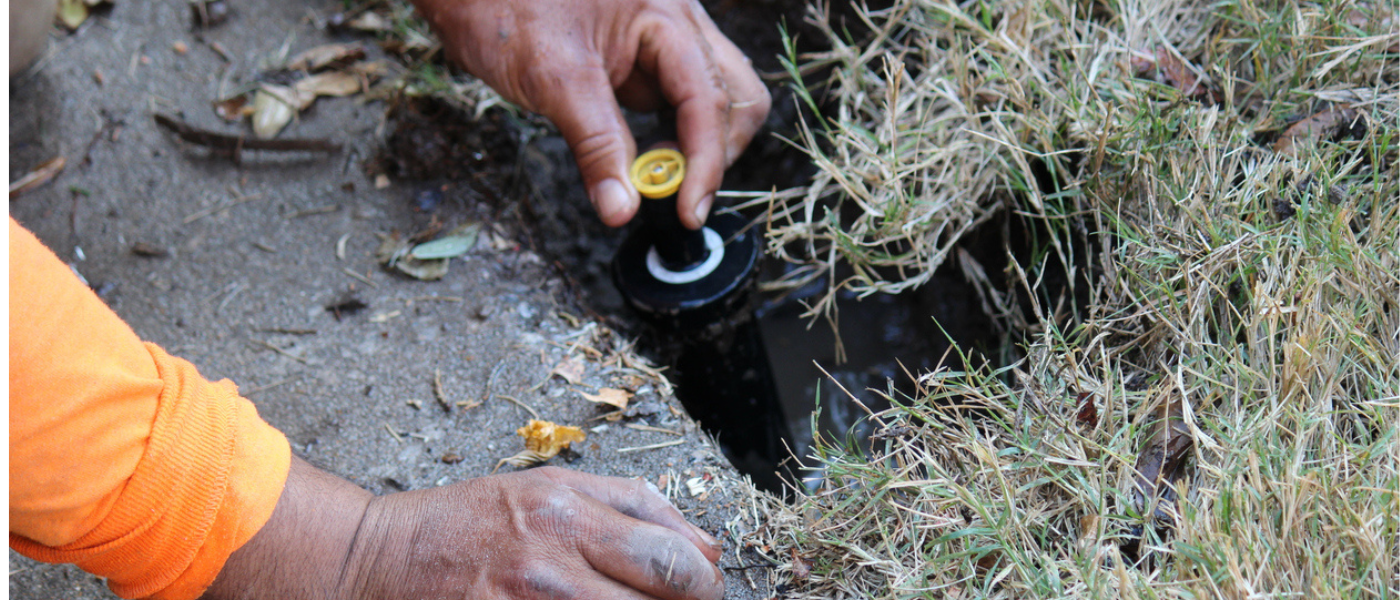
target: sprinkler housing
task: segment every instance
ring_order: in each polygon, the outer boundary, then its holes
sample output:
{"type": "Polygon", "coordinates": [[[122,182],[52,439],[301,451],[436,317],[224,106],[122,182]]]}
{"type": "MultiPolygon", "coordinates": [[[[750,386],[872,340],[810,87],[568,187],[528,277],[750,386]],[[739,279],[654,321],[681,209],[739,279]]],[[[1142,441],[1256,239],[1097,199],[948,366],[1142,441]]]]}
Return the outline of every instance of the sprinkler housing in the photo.
{"type": "Polygon", "coordinates": [[[685,159],[678,150],[660,149],[641,154],[633,164],[630,177],[642,196],[642,225],[628,236],[613,259],[614,283],[630,305],[653,327],[663,345],[676,350],[677,395],[693,418],[717,439],[732,463],[750,476],[760,488],[781,493],[784,483],[777,473],[791,437],[778,398],[760,331],[753,315],[754,290],[760,253],[758,238],[746,219],[732,212],[716,211],[699,232],[685,228],[678,218],[675,195],[685,175],[685,159]]]}

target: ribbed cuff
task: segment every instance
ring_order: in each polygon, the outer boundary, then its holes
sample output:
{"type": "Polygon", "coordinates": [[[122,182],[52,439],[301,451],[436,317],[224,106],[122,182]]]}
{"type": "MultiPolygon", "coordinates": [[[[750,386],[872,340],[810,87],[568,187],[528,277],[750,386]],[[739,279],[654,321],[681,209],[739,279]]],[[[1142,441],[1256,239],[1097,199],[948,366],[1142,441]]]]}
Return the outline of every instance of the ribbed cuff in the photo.
{"type": "Polygon", "coordinates": [[[166,600],[196,599],[213,581],[230,554],[252,537],[270,517],[280,495],[290,464],[290,450],[284,436],[261,420],[252,404],[239,396],[231,381],[208,382],[186,361],[172,357],[155,345],[146,344],[164,383],[146,451],[108,516],[94,529],[72,543],[58,548],[45,547],[21,537],[11,535],[11,547],[39,561],[74,563],[89,572],[106,577],[113,592],[125,598],[153,596],[166,600]]]}

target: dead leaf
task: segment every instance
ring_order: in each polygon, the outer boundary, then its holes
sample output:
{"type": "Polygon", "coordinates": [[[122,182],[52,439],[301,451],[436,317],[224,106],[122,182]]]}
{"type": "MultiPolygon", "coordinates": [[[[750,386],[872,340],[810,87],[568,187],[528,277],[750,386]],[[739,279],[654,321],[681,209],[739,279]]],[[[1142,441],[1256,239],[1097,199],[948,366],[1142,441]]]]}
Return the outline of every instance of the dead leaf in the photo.
{"type": "Polygon", "coordinates": [[[632,394],[624,390],[612,388],[600,388],[598,394],[594,395],[583,392],[579,394],[585,399],[592,402],[610,405],[620,409],[626,409],[629,401],[632,397],[632,394]]]}
{"type": "Polygon", "coordinates": [[[1090,392],[1080,392],[1077,397],[1079,404],[1076,419],[1079,423],[1087,428],[1092,429],[1096,427],[1099,421],[1099,417],[1094,397],[1090,392]]]}
{"type": "Polygon", "coordinates": [[[809,578],[811,571],[811,563],[796,552],[798,551],[794,546],[791,550],[791,570],[794,581],[801,582],[805,581],[809,578]]]}
{"type": "Polygon", "coordinates": [[[228,121],[239,121],[246,117],[253,115],[254,111],[253,107],[250,103],[248,94],[242,94],[213,102],[214,113],[221,118],[228,121]]]}
{"type": "Polygon", "coordinates": [[[290,122],[300,108],[295,103],[296,92],[288,88],[268,84],[261,87],[255,92],[253,103],[253,131],[258,138],[267,139],[274,137],[290,122]]]}
{"type": "Polygon", "coordinates": [[[457,257],[464,255],[476,246],[481,225],[474,223],[466,223],[455,228],[440,238],[419,244],[410,251],[410,256],[417,259],[445,259],[457,257]]]}
{"type": "Polygon", "coordinates": [[[30,172],[10,184],[9,197],[14,198],[26,192],[41,186],[49,181],[63,170],[66,165],[66,158],[60,155],[42,164],[30,172]]]}
{"type": "Polygon", "coordinates": [[[1175,493],[1169,484],[1179,481],[1184,475],[1184,463],[1193,445],[1193,436],[1183,417],[1182,399],[1175,392],[1164,391],[1170,396],[1159,401],[1158,407],[1154,409],[1154,419],[1149,425],[1151,433],[1143,447],[1135,466],[1136,472],[1133,495],[1140,509],[1155,505],[1154,516],[1171,520],[1174,513],[1175,493]]]}
{"type": "Polygon", "coordinates": [[[348,72],[337,71],[321,73],[304,78],[293,84],[293,89],[300,94],[309,94],[313,96],[326,96],[339,97],[351,95],[362,91],[364,81],[360,77],[348,72]]]}
{"type": "Polygon", "coordinates": [[[387,61],[361,61],[353,64],[346,68],[347,72],[363,76],[370,79],[376,79],[388,75],[390,69],[387,61]]]}
{"type": "Polygon", "coordinates": [[[1163,47],[1159,47],[1156,52],[1157,64],[1159,70],[1167,82],[1187,97],[1197,97],[1203,90],[1198,79],[1187,63],[1179,58],[1176,54],[1163,47]]]}
{"type": "Polygon", "coordinates": [[[550,371],[550,375],[558,375],[571,384],[577,385],[581,383],[583,375],[585,371],[585,365],[581,356],[575,355],[571,355],[566,357],[562,360],[550,371]]]}
{"type": "Polygon", "coordinates": [[[358,44],[327,44],[304,51],[292,58],[287,64],[287,68],[291,70],[316,71],[336,65],[344,65],[363,58],[365,54],[364,48],[358,44]]]}
{"type": "Polygon", "coordinates": [[[434,281],[442,279],[448,273],[449,259],[437,259],[425,260],[414,258],[410,256],[406,256],[393,263],[393,268],[408,276],[425,281],[434,281]]]}
{"type": "Polygon", "coordinates": [[[526,467],[543,462],[554,456],[574,442],[583,442],[587,435],[577,427],[559,425],[548,421],[531,419],[527,425],[518,429],[517,434],[525,439],[526,450],[510,457],[502,459],[496,465],[497,470],[503,463],[518,467],[526,467]]]}
{"type": "Polygon", "coordinates": [[[1344,127],[1350,127],[1359,117],[1356,110],[1347,105],[1341,105],[1316,113],[1293,124],[1284,131],[1274,145],[1274,150],[1282,154],[1295,155],[1299,145],[1315,142],[1319,140],[1331,138],[1344,127]]]}

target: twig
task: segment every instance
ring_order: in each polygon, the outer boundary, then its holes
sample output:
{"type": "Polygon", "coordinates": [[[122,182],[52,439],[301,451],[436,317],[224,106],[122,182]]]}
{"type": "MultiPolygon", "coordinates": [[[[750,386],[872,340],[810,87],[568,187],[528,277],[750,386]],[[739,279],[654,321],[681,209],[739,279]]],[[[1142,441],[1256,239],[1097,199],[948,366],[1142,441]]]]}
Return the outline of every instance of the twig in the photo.
{"type": "Polygon", "coordinates": [[[194,127],[172,117],[159,113],[154,115],[155,122],[162,127],[175,133],[180,139],[193,144],[210,148],[217,151],[237,157],[241,150],[293,151],[338,152],[342,146],[325,139],[264,139],[222,134],[194,127]]]}
{"type": "Polygon", "coordinates": [[[444,392],[439,368],[435,370],[433,381],[433,390],[435,399],[445,412],[450,414],[452,410],[452,406],[447,400],[444,392]]]}
{"type": "Polygon", "coordinates": [[[294,219],[303,217],[329,213],[338,211],[341,206],[337,204],[334,204],[325,206],[295,211],[284,216],[285,219],[294,219]]]}
{"type": "Polygon", "coordinates": [[[248,196],[243,196],[229,202],[204,209],[191,214],[184,218],[182,223],[187,224],[225,209],[230,208],[248,202],[262,198],[264,194],[255,194],[248,196]]]}
{"type": "Polygon", "coordinates": [[[301,357],[292,354],[270,343],[260,340],[252,340],[252,341],[286,357],[293,359],[304,364],[309,364],[307,360],[301,357]]]}
{"type": "Polygon", "coordinates": [[[343,267],[342,272],[372,287],[378,288],[378,284],[371,280],[367,277],[356,272],[347,267],[343,267]]]}
{"type": "Polygon", "coordinates": [[[288,378],[269,384],[258,387],[242,393],[243,396],[251,396],[258,393],[266,391],[291,383],[298,381],[304,377],[301,374],[293,377],[288,378]]]}
{"type": "Polygon", "coordinates": [[[625,425],[628,428],[641,431],[645,431],[663,433],[678,436],[684,435],[680,432],[668,429],[641,424],[634,423],[630,423],[625,425]]]}
{"type": "Polygon", "coordinates": [[[624,448],[618,449],[616,453],[625,453],[651,450],[669,447],[679,445],[686,441],[683,439],[676,439],[676,440],[643,446],[624,448]]]}
{"type": "Polygon", "coordinates": [[[317,334],[319,330],[307,328],[295,328],[273,327],[269,327],[267,328],[259,328],[255,331],[264,332],[297,335],[310,335],[317,334]]]}
{"type": "Polygon", "coordinates": [[[402,443],[402,439],[401,435],[392,428],[388,422],[384,422],[383,425],[386,430],[397,442],[402,443]]]}
{"type": "Polygon", "coordinates": [[[538,412],[533,408],[519,399],[506,395],[497,395],[497,397],[510,401],[528,412],[535,419],[539,420],[541,418],[538,412]]]}

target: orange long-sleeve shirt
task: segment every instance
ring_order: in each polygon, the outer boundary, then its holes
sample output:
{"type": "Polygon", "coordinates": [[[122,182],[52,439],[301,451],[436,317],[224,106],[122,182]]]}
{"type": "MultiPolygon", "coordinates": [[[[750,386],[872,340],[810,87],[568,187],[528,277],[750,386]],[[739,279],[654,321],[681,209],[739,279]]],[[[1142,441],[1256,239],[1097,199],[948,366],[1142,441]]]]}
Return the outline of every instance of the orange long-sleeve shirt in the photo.
{"type": "Polygon", "coordinates": [[[120,596],[186,600],[199,596],[215,578],[230,554],[249,540],[270,518],[286,480],[291,454],[285,437],[258,417],[256,410],[227,380],[211,384],[192,365],[142,341],[50,251],[11,218],[9,232],[10,270],[10,545],[24,555],[46,562],[69,562],[107,579],[112,590],[120,596]]]}

